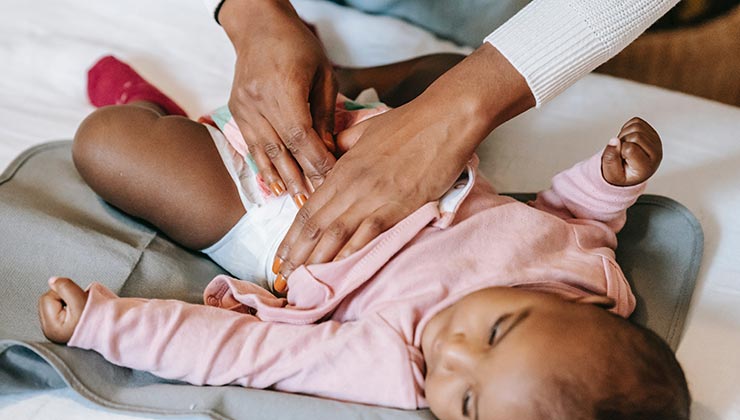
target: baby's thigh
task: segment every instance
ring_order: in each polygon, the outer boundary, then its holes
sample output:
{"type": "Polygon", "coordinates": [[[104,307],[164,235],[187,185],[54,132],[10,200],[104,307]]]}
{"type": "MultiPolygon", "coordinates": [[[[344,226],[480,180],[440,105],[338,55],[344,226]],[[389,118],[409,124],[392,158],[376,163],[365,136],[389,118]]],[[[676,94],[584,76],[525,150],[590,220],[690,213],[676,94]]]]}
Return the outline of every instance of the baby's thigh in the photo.
{"type": "Polygon", "coordinates": [[[145,108],[125,105],[100,108],[88,117],[78,129],[73,147],[73,158],[78,171],[92,189],[105,200],[128,214],[150,222],[179,244],[191,249],[202,249],[216,242],[239,220],[244,212],[237,190],[225,168],[208,130],[202,125],[183,117],[173,116],[163,117],[145,108]]]}

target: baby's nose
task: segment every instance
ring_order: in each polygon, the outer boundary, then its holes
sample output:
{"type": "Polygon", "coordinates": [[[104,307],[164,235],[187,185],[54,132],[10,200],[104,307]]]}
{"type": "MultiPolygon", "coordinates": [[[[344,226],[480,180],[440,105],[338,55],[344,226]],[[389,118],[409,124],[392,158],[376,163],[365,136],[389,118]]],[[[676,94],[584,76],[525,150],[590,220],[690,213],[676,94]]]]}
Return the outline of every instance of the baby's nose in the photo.
{"type": "Polygon", "coordinates": [[[439,356],[442,367],[446,370],[451,372],[462,371],[471,371],[475,369],[482,354],[481,348],[468,341],[463,334],[457,334],[446,341],[440,343],[439,352],[439,356]]]}

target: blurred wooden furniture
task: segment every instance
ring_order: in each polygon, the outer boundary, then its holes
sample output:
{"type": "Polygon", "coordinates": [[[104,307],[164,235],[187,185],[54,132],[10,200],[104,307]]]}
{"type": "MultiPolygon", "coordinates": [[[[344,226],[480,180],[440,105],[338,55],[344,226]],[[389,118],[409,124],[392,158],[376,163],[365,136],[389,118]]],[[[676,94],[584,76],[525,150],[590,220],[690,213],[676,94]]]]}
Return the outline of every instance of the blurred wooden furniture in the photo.
{"type": "Polygon", "coordinates": [[[673,29],[662,29],[647,32],[619,54],[596,70],[603,73],[684,92],[733,105],[740,106],[740,6],[735,6],[731,11],[696,26],[673,29]]]}

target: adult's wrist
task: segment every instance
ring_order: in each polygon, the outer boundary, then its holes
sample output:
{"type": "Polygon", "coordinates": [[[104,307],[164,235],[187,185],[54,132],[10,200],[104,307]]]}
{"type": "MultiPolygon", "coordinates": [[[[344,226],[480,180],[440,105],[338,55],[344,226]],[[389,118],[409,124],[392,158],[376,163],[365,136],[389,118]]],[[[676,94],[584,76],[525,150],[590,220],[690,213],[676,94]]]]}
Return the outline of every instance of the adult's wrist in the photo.
{"type": "Polygon", "coordinates": [[[237,50],[242,41],[249,37],[249,32],[259,25],[259,23],[269,21],[280,14],[295,14],[296,13],[289,0],[225,0],[221,5],[218,11],[216,18],[221,25],[234,46],[237,50]]]}
{"type": "Polygon", "coordinates": [[[446,119],[449,123],[449,131],[455,133],[448,141],[446,147],[451,148],[459,155],[469,157],[494,128],[536,105],[535,99],[525,79],[496,48],[486,42],[464,60],[440,77],[417,99],[421,107],[449,114],[446,119]]]}

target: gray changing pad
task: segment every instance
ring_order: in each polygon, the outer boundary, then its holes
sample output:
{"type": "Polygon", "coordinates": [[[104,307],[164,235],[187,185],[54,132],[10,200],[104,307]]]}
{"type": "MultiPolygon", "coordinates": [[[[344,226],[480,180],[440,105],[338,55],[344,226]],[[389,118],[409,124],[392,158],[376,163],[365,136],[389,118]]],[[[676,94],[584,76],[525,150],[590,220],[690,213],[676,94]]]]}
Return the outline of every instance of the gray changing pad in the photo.
{"type": "MultiPolygon", "coordinates": [[[[427,410],[405,411],[346,403],[306,396],[237,387],[198,387],[165,381],[150,374],[111,365],[96,353],[52,344],[45,340],[39,328],[36,307],[37,298],[47,289],[46,280],[53,275],[66,275],[85,285],[94,280],[125,296],[171,298],[200,303],[202,290],[211,278],[223,270],[203,256],[183,250],[146,225],[134,220],[102,202],[82,181],[71,162],[70,141],[43,144],[30,149],[17,158],[0,177],[0,288],[3,298],[0,307],[0,394],[69,386],[84,397],[107,408],[161,415],[204,414],[214,418],[281,419],[298,418],[372,418],[405,419],[433,418],[427,410]]],[[[627,224],[620,234],[617,257],[638,298],[637,310],[631,319],[654,330],[677,348],[703,252],[703,235],[700,225],[685,207],[666,197],[644,195],[629,211],[627,224]]],[[[518,199],[530,199],[533,194],[513,194],[518,199]]]]}

